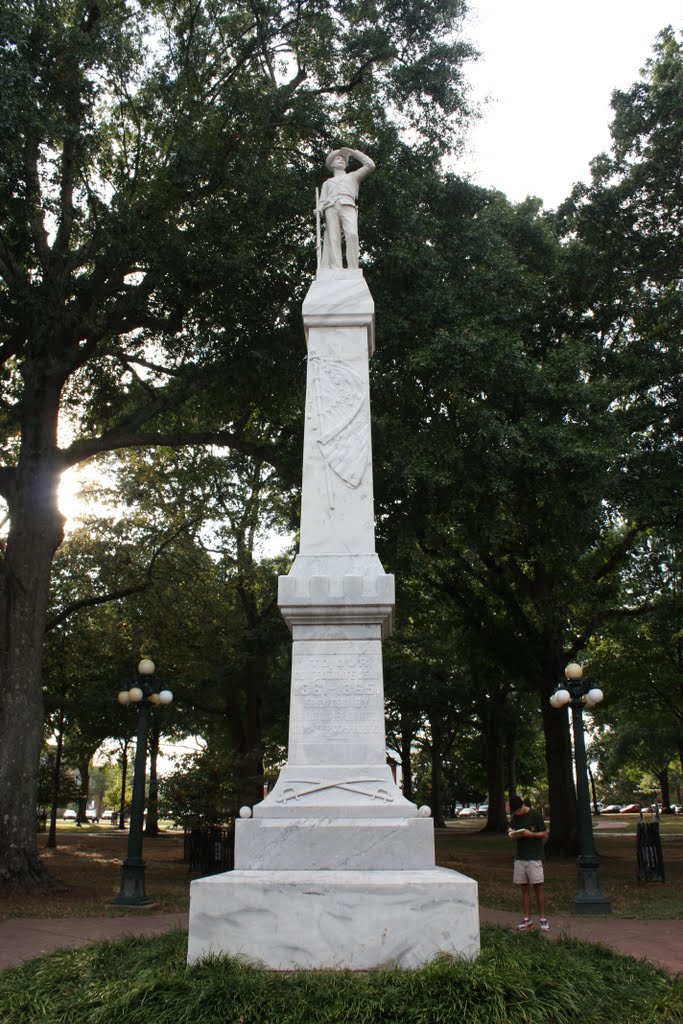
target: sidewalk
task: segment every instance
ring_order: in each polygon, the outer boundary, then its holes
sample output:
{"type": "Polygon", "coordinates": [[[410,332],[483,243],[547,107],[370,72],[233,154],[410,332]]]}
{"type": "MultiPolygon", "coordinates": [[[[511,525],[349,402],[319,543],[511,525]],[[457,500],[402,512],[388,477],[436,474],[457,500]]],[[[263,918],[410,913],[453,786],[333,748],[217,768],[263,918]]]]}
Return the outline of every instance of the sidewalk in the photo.
{"type": "MultiPolygon", "coordinates": [[[[621,953],[640,959],[645,959],[675,975],[683,970],[683,927],[680,920],[651,921],[619,918],[564,915],[550,918],[551,931],[547,934],[551,939],[569,936],[585,941],[604,944],[621,953]]],[[[480,907],[480,923],[515,928],[521,918],[519,914],[480,907]]],[[[536,929],[538,918],[534,918],[536,929]]]]}
{"type": "MultiPolygon", "coordinates": [[[[0,921],[0,971],[44,953],[58,949],[79,947],[103,940],[112,940],[126,936],[151,936],[175,928],[188,929],[188,914],[140,914],[131,911],[131,917],[46,919],[18,918],[0,921]]],[[[568,935],[586,941],[604,943],[622,953],[638,958],[644,958],[674,974],[683,971],[683,928],[680,921],[650,921],[568,916],[551,918],[550,939],[568,935]]],[[[520,915],[481,907],[480,923],[513,928],[518,922],[520,915]]]]}
{"type": "Polygon", "coordinates": [[[140,914],[131,910],[130,916],[105,918],[16,918],[0,921],[0,971],[45,953],[59,949],[80,947],[96,942],[121,938],[127,936],[151,936],[177,928],[188,930],[188,914],[140,914]]]}

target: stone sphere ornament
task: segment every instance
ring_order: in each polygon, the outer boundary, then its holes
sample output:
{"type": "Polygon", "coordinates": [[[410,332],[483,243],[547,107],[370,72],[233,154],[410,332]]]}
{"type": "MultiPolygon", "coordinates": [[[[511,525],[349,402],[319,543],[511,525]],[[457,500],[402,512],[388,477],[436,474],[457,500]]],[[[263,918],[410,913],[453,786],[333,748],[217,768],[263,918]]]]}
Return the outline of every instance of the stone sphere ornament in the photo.
{"type": "Polygon", "coordinates": [[[252,809],[248,806],[244,806],[240,808],[239,813],[240,818],[247,819],[251,818],[252,814],[252,809]]]}
{"type": "Polygon", "coordinates": [[[427,805],[421,805],[418,810],[418,816],[423,817],[431,817],[431,808],[427,805]]]}

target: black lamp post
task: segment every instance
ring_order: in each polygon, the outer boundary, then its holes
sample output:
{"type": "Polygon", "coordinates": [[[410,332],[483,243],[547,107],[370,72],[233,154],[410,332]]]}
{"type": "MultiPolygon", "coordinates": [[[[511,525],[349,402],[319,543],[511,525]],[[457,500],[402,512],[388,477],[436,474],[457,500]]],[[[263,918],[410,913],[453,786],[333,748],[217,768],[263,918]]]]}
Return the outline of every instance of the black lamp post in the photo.
{"type": "Polygon", "coordinates": [[[169,705],[174,697],[169,689],[156,690],[151,678],[155,670],[155,664],[149,659],[142,659],[137,667],[141,684],[119,692],[118,700],[121,705],[138,704],[137,739],[134,769],[133,790],[130,818],[127,856],[122,865],[120,891],[113,901],[114,905],[129,907],[149,906],[154,901],[145,893],[145,863],[142,856],[145,794],[146,757],[148,730],[152,705],[169,705]]]}
{"type": "Polygon", "coordinates": [[[579,830],[579,888],[572,901],[572,906],[577,914],[611,914],[611,904],[601,890],[599,880],[599,862],[594,843],[587,773],[587,762],[584,738],[583,719],[583,707],[592,708],[604,698],[600,688],[587,686],[582,680],[583,671],[580,665],[572,663],[565,668],[566,684],[560,684],[550,699],[551,706],[558,708],[571,704],[576,775],[579,830]]]}

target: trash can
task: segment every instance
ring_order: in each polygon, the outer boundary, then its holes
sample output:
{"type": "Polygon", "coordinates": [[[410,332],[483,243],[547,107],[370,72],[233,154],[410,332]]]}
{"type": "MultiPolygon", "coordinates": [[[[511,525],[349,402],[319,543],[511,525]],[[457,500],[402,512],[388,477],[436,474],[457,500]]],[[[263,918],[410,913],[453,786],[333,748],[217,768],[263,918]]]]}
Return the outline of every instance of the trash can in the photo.
{"type": "Polygon", "coordinates": [[[637,877],[639,881],[665,881],[665,874],[660,833],[659,821],[645,822],[642,817],[637,826],[637,862],[638,866],[637,877]]]}

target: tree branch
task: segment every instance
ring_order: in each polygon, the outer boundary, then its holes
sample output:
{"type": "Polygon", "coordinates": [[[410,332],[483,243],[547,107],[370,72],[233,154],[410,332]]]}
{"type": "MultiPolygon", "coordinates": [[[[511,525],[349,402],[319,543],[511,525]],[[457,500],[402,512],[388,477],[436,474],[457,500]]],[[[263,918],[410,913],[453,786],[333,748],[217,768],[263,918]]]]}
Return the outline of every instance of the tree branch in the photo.
{"type": "Polygon", "coordinates": [[[84,439],[76,442],[67,449],[62,451],[62,465],[65,469],[103,453],[129,448],[144,447],[164,447],[175,448],[196,445],[212,445],[231,448],[241,454],[266,462],[274,467],[283,478],[291,484],[295,482],[284,463],[278,458],[276,446],[247,441],[232,431],[226,430],[180,433],[172,433],[110,432],[98,438],[84,439]]]}
{"type": "Polygon", "coordinates": [[[76,612],[85,608],[98,606],[116,600],[120,600],[133,594],[143,592],[152,584],[149,579],[139,584],[108,593],[78,600],[71,603],[57,615],[48,621],[46,625],[46,633],[55,628],[76,612]]]}
{"type": "Polygon", "coordinates": [[[16,475],[16,468],[9,466],[0,467],[0,494],[9,504],[13,498],[14,494],[16,475]]]}
{"type": "Polygon", "coordinates": [[[2,275],[9,287],[13,281],[21,280],[25,284],[27,280],[26,276],[20,269],[13,257],[10,249],[5,239],[3,232],[0,229],[0,246],[3,252],[2,261],[2,265],[5,269],[2,271],[2,275]]]}
{"type": "Polygon", "coordinates": [[[157,373],[169,376],[180,376],[182,371],[172,368],[165,367],[151,362],[140,357],[123,354],[121,357],[121,362],[128,367],[129,364],[136,365],[143,367],[157,373]]]}
{"type": "Polygon", "coordinates": [[[616,545],[600,568],[596,570],[594,577],[595,582],[599,582],[611,573],[615,569],[626,554],[634,541],[641,532],[641,528],[637,526],[632,526],[622,538],[620,542],[616,545]]]}
{"type": "Polygon", "coordinates": [[[27,199],[28,214],[27,219],[43,272],[47,272],[50,254],[47,231],[45,227],[43,206],[39,178],[38,167],[39,147],[38,140],[31,136],[27,139],[25,147],[24,164],[28,194],[27,199]]]}
{"type": "Polygon", "coordinates": [[[348,93],[362,83],[366,70],[375,63],[375,57],[370,57],[361,63],[347,83],[318,89],[313,91],[318,95],[330,94],[341,95],[348,93]]]}
{"type": "MultiPolygon", "coordinates": [[[[61,450],[61,458],[66,468],[102,452],[149,443],[148,438],[156,435],[139,435],[139,429],[155,417],[180,405],[201,391],[209,385],[211,379],[206,375],[201,375],[182,387],[166,392],[129,415],[98,438],[84,439],[75,442],[69,448],[61,450]],[[134,440],[138,435],[146,439],[139,441],[134,440]]],[[[161,444],[166,442],[154,442],[161,444]]]]}
{"type": "Polygon", "coordinates": [[[141,582],[122,589],[104,594],[77,600],[68,605],[59,613],[47,622],[46,632],[50,631],[60,624],[77,611],[87,607],[95,607],[115,600],[119,600],[136,593],[140,593],[149,588],[153,581],[153,575],[155,564],[166,548],[184,532],[188,529],[191,523],[185,523],[165,539],[153,553],[144,574],[144,578],[141,582]]]}

